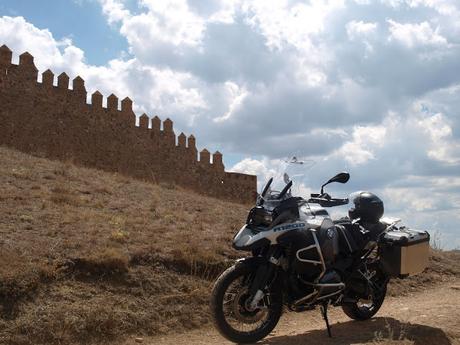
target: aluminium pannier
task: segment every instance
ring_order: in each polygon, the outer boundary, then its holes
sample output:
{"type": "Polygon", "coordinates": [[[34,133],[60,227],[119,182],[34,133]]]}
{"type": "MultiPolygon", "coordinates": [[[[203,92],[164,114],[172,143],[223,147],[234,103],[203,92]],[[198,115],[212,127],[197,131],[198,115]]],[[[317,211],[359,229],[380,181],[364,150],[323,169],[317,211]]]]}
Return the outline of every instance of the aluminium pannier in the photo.
{"type": "Polygon", "coordinates": [[[420,273],[427,267],[429,255],[429,243],[430,237],[428,232],[411,229],[402,226],[401,228],[386,232],[381,238],[379,245],[381,262],[385,271],[389,276],[403,278],[420,273]]]}

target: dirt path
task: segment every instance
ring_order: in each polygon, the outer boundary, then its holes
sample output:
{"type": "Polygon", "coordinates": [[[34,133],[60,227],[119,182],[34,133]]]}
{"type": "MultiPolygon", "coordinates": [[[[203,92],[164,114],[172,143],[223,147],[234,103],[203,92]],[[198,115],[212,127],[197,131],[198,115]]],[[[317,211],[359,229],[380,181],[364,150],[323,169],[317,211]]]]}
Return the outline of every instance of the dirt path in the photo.
{"type": "MultiPolygon", "coordinates": [[[[332,326],[333,339],[329,339],[326,333],[325,326],[318,310],[302,313],[285,313],[275,330],[271,335],[259,343],[267,345],[295,345],[300,344],[323,345],[373,344],[380,338],[386,339],[385,343],[397,345],[404,344],[425,345],[460,345],[460,280],[456,280],[413,295],[402,298],[388,298],[382,308],[374,319],[363,322],[350,321],[343,313],[340,308],[331,308],[330,319],[332,326]],[[396,341],[387,341],[391,339],[396,341]]],[[[191,344],[195,345],[232,344],[220,336],[213,328],[209,327],[182,334],[150,338],[144,338],[141,343],[151,345],[176,345],[191,344]]],[[[126,344],[137,344],[133,339],[129,339],[126,344]]]]}

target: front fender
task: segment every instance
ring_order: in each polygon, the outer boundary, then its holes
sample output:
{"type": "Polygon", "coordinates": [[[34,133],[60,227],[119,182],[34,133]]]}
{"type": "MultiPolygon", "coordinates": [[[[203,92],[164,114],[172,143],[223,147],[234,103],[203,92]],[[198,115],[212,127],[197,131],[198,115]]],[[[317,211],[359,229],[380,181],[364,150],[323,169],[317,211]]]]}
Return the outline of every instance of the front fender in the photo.
{"type": "Polygon", "coordinates": [[[263,233],[255,233],[248,225],[244,225],[234,237],[232,245],[234,249],[239,250],[247,251],[251,251],[270,244],[270,240],[267,239],[263,233]]]}

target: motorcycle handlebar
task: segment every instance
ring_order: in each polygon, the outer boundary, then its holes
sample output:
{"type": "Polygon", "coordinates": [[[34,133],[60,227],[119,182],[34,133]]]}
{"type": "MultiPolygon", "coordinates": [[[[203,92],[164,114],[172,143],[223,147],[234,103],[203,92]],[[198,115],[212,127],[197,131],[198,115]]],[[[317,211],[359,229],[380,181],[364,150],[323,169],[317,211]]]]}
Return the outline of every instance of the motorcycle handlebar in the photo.
{"type": "Polygon", "coordinates": [[[309,203],[315,203],[319,204],[323,207],[331,207],[344,205],[348,204],[349,200],[348,198],[341,199],[339,198],[334,198],[328,199],[317,197],[313,197],[308,200],[309,203]]]}

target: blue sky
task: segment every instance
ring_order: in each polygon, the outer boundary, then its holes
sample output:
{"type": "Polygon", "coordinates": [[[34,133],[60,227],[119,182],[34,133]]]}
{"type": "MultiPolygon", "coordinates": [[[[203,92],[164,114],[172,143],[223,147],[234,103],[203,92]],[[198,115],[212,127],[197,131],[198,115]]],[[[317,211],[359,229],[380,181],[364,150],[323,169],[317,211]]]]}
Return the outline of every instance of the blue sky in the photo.
{"type": "Polygon", "coordinates": [[[121,36],[115,26],[110,26],[105,20],[99,3],[95,1],[81,0],[82,1],[62,0],[46,0],[42,1],[24,0],[3,0],[0,4],[0,16],[6,15],[11,16],[23,16],[28,22],[32,23],[38,28],[45,29],[49,29],[57,39],[61,39],[65,37],[71,38],[74,44],[85,51],[86,60],[89,64],[98,65],[104,65],[110,60],[119,57],[122,52],[127,52],[128,46],[125,38],[121,36]]]}
{"type": "Polygon", "coordinates": [[[195,134],[199,148],[223,151],[226,168],[258,175],[260,182],[282,169],[284,159],[293,155],[316,161],[300,187],[306,194],[338,171],[349,170],[352,177],[347,185],[330,187],[340,196],[356,190],[372,190],[385,201],[387,215],[401,217],[412,227],[442,232],[445,247],[460,247],[460,17],[460,3],[456,0],[312,0],[308,1],[286,0],[131,0],[17,1],[3,0],[0,4],[0,41],[14,50],[14,58],[26,50],[32,53],[40,71],[50,68],[56,73],[66,71],[71,77],[82,76],[90,93],[99,89],[105,96],[115,92],[121,99],[127,96],[133,99],[136,112],[173,119],[176,133],[195,134]]]}

